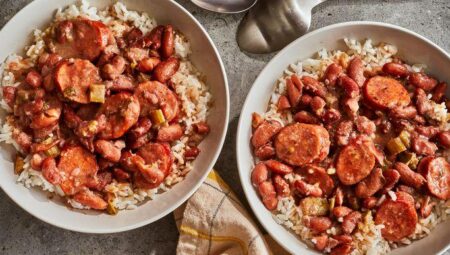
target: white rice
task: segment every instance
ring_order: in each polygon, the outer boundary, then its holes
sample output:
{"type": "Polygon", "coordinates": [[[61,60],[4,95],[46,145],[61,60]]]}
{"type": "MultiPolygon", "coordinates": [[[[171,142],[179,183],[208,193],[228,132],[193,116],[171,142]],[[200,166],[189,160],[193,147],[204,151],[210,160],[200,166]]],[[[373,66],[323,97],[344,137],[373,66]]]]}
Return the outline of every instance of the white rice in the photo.
{"type": "MultiPolygon", "coordinates": [[[[175,85],[177,94],[181,101],[182,111],[182,117],[179,122],[187,127],[182,138],[171,145],[171,149],[175,159],[171,173],[158,188],[148,190],[138,189],[133,189],[129,183],[122,183],[114,182],[108,185],[105,189],[114,195],[113,204],[119,210],[128,209],[134,209],[141,203],[148,199],[154,199],[157,194],[168,190],[172,186],[183,180],[185,175],[193,169],[193,162],[185,162],[183,156],[186,149],[189,137],[193,134],[192,124],[206,121],[212,98],[205,83],[202,75],[189,60],[191,49],[189,41],[181,34],[176,31],[175,38],[175,55],[181,59],[180,67],[177,73],[173,76],[172,81],[175,85]]],[[[71,5],[63,9],[58,9],[54,18],[55,22],[82,16],[90,19],[102,21],[108,26],[115,36],[120,36],[129,29],[129,23],[138,28],[145,34],[157,26],[157,22],[147,14],[128,10],[124,4],[120,2],[115,3],[110,9],[100,10],[90,5],[89,1],[83,0],[79,4],[71,5]]],[[[49,28],[44,31],[36,29],[33,33],[33,44],[25,48],[25,58],[14,54],[8,57],[0,67],[0,78],[1,86],[17,86],[11,68],[24,68],[33,66],[39,56],[45,49],[44,35],[50,32],[49,28]]],[[[28,188],[37,187],[45,191],[58,193],[64,195],[61,189],[48,182],[39,171],[33,170],[30,165],[30,154],[25,159],[24,169],[16,180],[28,188]]],[[[19,151],[19,147],[12,137],[12,127],[5,121],[0,127],[0,142],[11,144],[19,151]]],[[[90,209],[69,198],[67,203],[78,209],[90,209]]],[[[1,96],[0,106],[7,112],[12,111],[1,96]]]]}
{"type": "MultiPolygon", "coordinates": [[[[285,125],[293,122],[291,112],[278,112],[277,102],[280,96],[286,93],[286,79],[294,74],[301,76],[310,76],[316,78],[322,77],[329,64],[337,62],[346,67],[353,56],[358,55],[363,61],[365,70],[370,71],[378,70],[386,63],[391,62],[397,53],[397,47],[383,43],[378,45],[374,46],[370,38],[363,42],[352,39],[345,38],[344,41],[348,48],[346,51],[321,49],[314,57],[289,65],[275,85],[274,91],[270,99],[268,110],[261,117],[270,120],[276,120],[285,125]]],[[[381,237],[381,229],[385,226],[381,225],[375,225],[371,212],[369,210],[364,217],[364,221],[358,225],[354,238],[353,245],[356,249],[352,253],[353,255],[360,254],[367,254],[372,255],[389,253],[391,249],[398,247],[397,243],[390,243],[381,237]]],[[[293,197],[283,198],[279,197],[279,201],[276,210],[273,211],[273,218],[278,224],[283,225],[292,231],[308,244],[314,246],[310,239],[314,236],[309,229],[304,226],[302,212],[296,207],[293,197]]],[[[432,201],[436,202],[437,206],[433,207],[431,215],[425,219],[420,219],[415,232],[412,236],[401,241],[401,244],[408,245],[414,240],[422,238],[428,235],[433,228],[440,222],[445,221],[450,213],[450,202],[441,201],[433,198],[432,201]]],[[[430,117],[438,121],[443,124],[447,123],[447,111],[445,103],[437,104],[432,101],[434,107],[430,117]]],[[[410,71],[417,72],[423,71],[427,66],[420,64],[415,64],[407,67],[410,71]]],[[[296,177],[291,174],[285,177],[291,184],[296,177]]],[[[393,200],[397,198],[395,192],[388,192],[388,196],[393,200]]],[[[383,195],[377,202],[377,206],[386,200],[386,195],[383,195]]],[[[336,234],[338,229],[332,228],[326,231],[329,234],[336,234]]],[[[335,169],[331,168],[327,170],[327,174],[335,174],[335,169]]],[[[450,152],[446,151],[447,155],[450,160],[450,152]]],[[[325,250],[325,252],[330,252],[330,250],[325,250]]],[[[447,128],[450,130],[450,124],[447,128]]]]}

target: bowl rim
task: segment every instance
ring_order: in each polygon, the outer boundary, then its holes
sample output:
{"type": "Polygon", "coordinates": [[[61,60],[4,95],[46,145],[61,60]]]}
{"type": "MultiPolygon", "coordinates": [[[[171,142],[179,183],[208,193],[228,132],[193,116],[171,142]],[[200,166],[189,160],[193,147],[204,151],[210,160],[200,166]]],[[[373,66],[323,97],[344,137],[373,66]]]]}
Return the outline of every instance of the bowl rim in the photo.
{"type": "MultiPolygon", "coordinates": [[[[425,37],[413,31],[394,24],[374,21],[350,21],[348,22],[342,22],[326,26],[310,32],[298,38],[289,44],[275,55],[265,66],[258,75],[248,93],[241,110],[247,108],[251,100],[250,95],[256,89],[254,85],[261,82],[260,81],[261,74],[267,72],[269,67],[279,58],[292,48],[296,47],[298,43],[325,31],[331,31],[337,28],[360,25],[361,26],[371,26],[392,29],[415,37],[425,42],[450,60],[450,54],[445,51],[444,49],[425,37]]],[[[256,203],[261,201],[250,201],[249,196],[250,189],[255,189],[248,178],[247,180],[245,173],[249,169],[243,169],[241,162],[244,156],[241,156],[240,143],[248,130],[244,130],[243,128],[245,120],[241,114],[237,127],[236,144],[236,154],[239,176],[245,196],[252,210],[259,222],[274,240],[286,250],[293,254],[297,253],[296,247],[291,247],[285,244],[281,236],[276,235],[272,235],[272,232],[268,224],[264,221],[266,218],[263,214],[256,209],[256,203]]],[[[441,249],[437,254],[443,254],[450,246],[450,241],[446,246],[441,249]]],[[[297,237],[299,241],[304,243],[305,242],[297,237]]],[[[290,230],[284,229],[287,233],[290,230]]]]}
{"type": "MultiPolygon", "coordinates": [[[[100,230],[75,227],[67,225],[58,221],[52,221],[47,219],[40,214],[29,211],[17,200],[15,195],[2,187],[0,187],[12,201],[25,211],[42,221],[46,223],[57,227],[63,229],[75,232],[94,234],[106,234],[123,232],[135,229],[157,221],[166,216],[175,210],[190,198],[199,188],[213,168],[217,160],[221,153],[227,135],[230,110],[230,102],[228,78],[224,64],[219,52],[216,46],[208,33],[201,23],[185,8],[174,0],[168,0],[173,6],[181,11],[194,22],[211,46],[214,52],[214,56],[218,61],[223,80],[225,95],[225,114],[224,118],[225,125],[223,128],[217,150],[214,154],[208,166],[208,170],[203,173],[194,183],[189,191],[181,196],[179,199],[165,210],[161,212],[152,218],[122,227],[116,228],[103,228],[100,230]]],[[[44,0],[36,0],[27,4],[20,10],[6,23],[4,25],[0,31],[1,36],[5,28],[15,22],[21,14],[27,12],[31,9],[40,5],[43,4],[44,0]]],[[[124,0],[124,4],[126,5],[126,0],[124,0]]],[[[135,210],[139,210],[138,206],[135,210]]],[[[169,190],[165,192],[171,192],[169,190]]]]}

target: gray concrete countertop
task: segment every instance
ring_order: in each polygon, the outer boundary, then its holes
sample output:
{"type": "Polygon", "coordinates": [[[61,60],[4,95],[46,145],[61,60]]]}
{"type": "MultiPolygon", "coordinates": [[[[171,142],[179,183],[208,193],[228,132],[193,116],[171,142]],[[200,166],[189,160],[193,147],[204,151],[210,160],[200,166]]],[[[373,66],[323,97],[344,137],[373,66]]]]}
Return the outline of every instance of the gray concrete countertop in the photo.
{"type": "MultiPolygon", "coordinates": [[[[60,229],[47,224],[33,217],[15,204],[4,192],[0,191],[0,254],[165,254],[175,254],[178,235],[174,219],[171,214],[156,222],[141,228],[123,233],[104,235],[81,234],[60,229]]],[[[221,175],[231,186],[242,200],[246,202],[238,177],[235,153],[235,135],[239,116],[245,97],[257,75],[273,55],[265,55],[261,56],[244,54],[239,49],[235,41],[236,28],[243,15],[222,15],[201,10],[187,0],[176,0],[192,13],[206,28],[219,50],[227,69],[231,95],[231,110],[228,136],[222,152],[216,166],[221,175]]],[[[430,39],[446,50],[450,52],[450,0],[330,0],[317,7],[314,11],[312,26],[313,30],[327,25],[346,21],[365,20],[386,22],[402,26],[412,30],[430,39]]],[[[0,28],[13,16],[31,0],[0,0],[0,28]]]]}

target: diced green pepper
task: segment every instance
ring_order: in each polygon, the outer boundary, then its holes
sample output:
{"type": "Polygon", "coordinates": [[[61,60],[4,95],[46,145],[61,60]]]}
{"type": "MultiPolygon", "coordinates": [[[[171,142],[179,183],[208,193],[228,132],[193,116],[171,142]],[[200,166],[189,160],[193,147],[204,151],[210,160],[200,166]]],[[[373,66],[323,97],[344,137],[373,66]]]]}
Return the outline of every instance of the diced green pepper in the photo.
{"type": "Polygon", "coordinates": [[[92,84],[90,87],[90,102],[99,103],[103,103],[105,102],[106,86],[101,84],[92,84]]]}
{"type": "Polygon", "coordinates": [[[398,137],[391,139],[386,145],[389,151],[392,155],[395,155],[407,150],[406,146],[403,144],[402,140],[398,137]]]}
{"type": "Polygon", "coordinates": [[[150,116],[153,123],[157,125],[163,124],[166,120],[165,121],[165,117],[161,109],[159,109],[150,112],[150,116]]]}

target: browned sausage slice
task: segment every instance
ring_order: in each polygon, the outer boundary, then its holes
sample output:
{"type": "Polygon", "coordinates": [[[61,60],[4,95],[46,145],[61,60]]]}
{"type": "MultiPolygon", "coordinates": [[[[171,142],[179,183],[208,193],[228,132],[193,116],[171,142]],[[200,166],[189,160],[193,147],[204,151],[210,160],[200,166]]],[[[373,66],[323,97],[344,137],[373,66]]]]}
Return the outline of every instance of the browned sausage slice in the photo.
{"type": "Polygon", "coordinates": [[[450,164],[443,157],[439,157],[430,161],[427,168],[423,174],[426,178],[429,191],[439,199],[446,200],[450,198],[450,164]]]}
{"type": "Polygon", "coordinates": [[[80,103],[86,104],[90,102],[89,97],[89,89],[90,85],[97,83],[101,81],[98,68],[89,61],[80,59],[76,59],[72,62],[66,61],[58,66],[55,71],[55,81],[64,97],[73,101],[80,103]]]}
{"type": "Polygon", "coordinates": [[[166,177],[170,172],[173,161],[172,153],[168,144],[164,143],[149,143],[143,146],[138,150],[137,155],[141,156],[145,161],[146,164],[152,164],[157,163],[159,168],[164,174],[166,177]]]}
{"type": "Polygon", "coordinates": [[[138,99],[134,96],[128,93],[123,92],[109,97],[99,110],[98,115],[104,114],[107,119],[104,129],[99,133],[99,137],[106,140],[118,138],[122,136],[126,132],[138,121],[140,110],[140,105],[138,99]]]}
{"type": "Polygon", "coordinates": [[[277,156],[284,161],[295,166],[302,166],[313,162],[321,158],[325,152],[328,152],[330,143],[328,131],[321,126],[301,123],[297,123],[285,127],[280,131],[275,140],[275,148],[277,156]]]}
{"type": "Polygon", "coordinates": [[[308,165],[298,170],[298,172],[302,177],[303,175],[303,180],[309,184],[318,184],[319,186],[322,190],[325,195],[330,195],[333,190],[334,186],[334,182],[332,178],[327,174],[326,170],[321,167],[316,166],[312,165],[308,165]]]}
{"type": "Polygon", "coordinates": [[[66,195],[72,195],[76,193],[84,187],[88,182],[92,181],[98,169],[98,166],[94,155],[82,147],[80,146],[73,146],[64,149],[61,153],[61,157],[58,164],[58,168],[61,173],[63,177],[61,184],[61,188],[66,195]]]}
{"type": "Polygon", "coordinates": [[[90,60],[96,59],[107,45],[112,34],[106,26],[102,22],[79,18],[73,20],[63,21],[58,24],[55,29],[56,43],[55,41],[54,49],[56,53],[64,58],[82,58],[90,60]]]}
{"type": "Polygon", "coordinates": [[[371,106],[384,110],[393,108],[397,106],[403,107],[409,105],[411,101],[410,97],[407,90],[405,88],[400,82],[392,78],[380,76],[376,76],[369,79],[366,83],[363,89],[365,98],[371,106]]]}
{"type": "Polygon", "coordinates": [[[175,118],[178,114],[180,110],[177,95],[166,86],[159,82],[155,81],[152,81],[139,84],[135,91],[135,95],[138,99],[141,106],[141,116],[145,116],[149,115],[151,111],[161,109],[163,112],[166,120],[169,122],[175,118]]]}
{"type": "Polygon", "coordinates": [[[385,226],[381,231],[382,235],[386,240],[393,241],[399,241],[404,238],[414,233],[418,219],[416,211],[409,201],[413,198],[407,198],[405,197],[410,195],[405,194],[401,195],[406,198],[398,199],[395,201],[389,199],[382,203],[378,210],[376,214],[375,221],[377,225],[382,224],[385,226]]]}
{"type": "Polygon", "coordinates": [[[375,164],[375,157],[373,153],[368,149],[366,145],[360,142],[355,142],[353,141],[345,147],[339,154],[336,165],[336,172],[339,179],[343,184],[348,185],[352,185],[357,183],[369,175],[375,164]]]}
{"type": "Polygon", "coordinates": [[[272,138],[274,136],[280,131],[282,127],[280,123],[277,121],[263,121],[255,130],[251,139],[252,145],[256,148],[263,146],[269,142],[272,138]]]}

